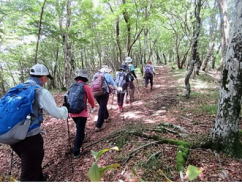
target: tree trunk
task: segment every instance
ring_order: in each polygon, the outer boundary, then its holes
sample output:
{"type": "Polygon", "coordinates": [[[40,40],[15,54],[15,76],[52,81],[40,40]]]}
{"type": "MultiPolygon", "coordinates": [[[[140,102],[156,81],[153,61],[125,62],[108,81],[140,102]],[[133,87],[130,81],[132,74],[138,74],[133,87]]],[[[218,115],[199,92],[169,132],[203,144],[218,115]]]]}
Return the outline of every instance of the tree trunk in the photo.
{"type": "Polygon", "coordinates": [[[237,155],[239,150],[241,150],[241,144],[239,147],[239,119],[241,107],[242,83],[242,0],[237,0],[236,7],[237,11],[235,17],[233,31],[231,37],[230,42],[228,46],[226,55],[225,59],[225,63],[222,74],[223,74],[222,83],[220,91],[220,95],[217,114],[212,132],[212,139],[214,148],[215,148],[229,154],[237,155]]]}
{"type": "Polygon", "coordinates": [[[229,23],[228,19],[227,4],[227,0],[217,0],[218,5],[220,14],[220,28],[222,40],[221,41],[222,56],[222,60],[221,64],[223,67],[225,60],[224,62],[225,58],[226,52],[228,44],[229,36],[229,23]]]}
{"type": "Polygon", "coordinates": [[[65,88],[69,87],[71,83],[72,79],[72,75],[75,67],[74,64],[74,60],[71,48],[71,44],[69,40],[69,30],[71,23],[71,0],[68,0],[66,6],[66,15],[65,20],[66,20],[65,24],[65,28],[63,31],[63,17],[61,17],[60,22],[60,27],[62,31],[63,46],[64,54],[64,62],[65,60],[64,67],[65,67],[64,80],[65,88]]]}
{"type": "Polygon", "coordinates": [[[207,65],[211,57],[214,50],[215,43],[213,41],[209,47],[209,49],[207,55],[204,60],[203,63],[202,70],[205,71],[207,67],[207,65]]]}
{"type": "Polygon", "coordinates": [[[189,64],[189,69],[186,75],[185,80],[185,89],[184,96],[187,98],[191,97],[190,96],[191,89],[189,81],[192,73],[193,73],[193,70],[198,76],[201,63],[198,51],[198,43],[200,32],[201,26],[201,22],[200,13],[202,5],[202,0],[195,0],[195,8],[194,12],[196,20],[194,23],[193,30],[193,34],[192,51],[192,58],[189,64]]]}
{"type": "Polygon", "coordinates": [[[41,10],[40,18],[39,25],[38,35],[36,47],[35,56],[35,63],[39,62],[38,61],[38,52],[39,44],[41,33],[42,25],[42,21],[44,10],[45,5],[46,1],[47,0],[44,0],[41,10]]]}

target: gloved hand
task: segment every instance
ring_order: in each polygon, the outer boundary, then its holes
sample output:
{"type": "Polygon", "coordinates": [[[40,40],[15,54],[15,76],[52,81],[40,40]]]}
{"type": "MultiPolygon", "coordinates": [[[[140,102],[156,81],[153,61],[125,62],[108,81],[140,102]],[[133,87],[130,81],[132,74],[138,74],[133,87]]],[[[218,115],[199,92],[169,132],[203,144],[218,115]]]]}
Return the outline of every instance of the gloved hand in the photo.
{"type": "Polygon", "coordinates": [[[69,107],[70,107],[68,103],[66,101],[65,103],[64,101],[63,106],[65,106],[68,110],[69,112],[69,107]]]}

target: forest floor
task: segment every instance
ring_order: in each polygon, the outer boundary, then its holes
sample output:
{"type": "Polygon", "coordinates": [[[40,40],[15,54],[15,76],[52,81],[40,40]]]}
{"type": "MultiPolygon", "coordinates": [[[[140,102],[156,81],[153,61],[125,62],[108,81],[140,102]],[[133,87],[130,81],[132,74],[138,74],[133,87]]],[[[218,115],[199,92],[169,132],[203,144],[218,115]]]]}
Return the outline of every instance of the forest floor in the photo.
{"type": "MultiPolygon", "coordinates": [[[[99,151],[103,149],[118,146],[121,151],[110,151],[104,154],[98,162],[99,167],[119,162],[120,166],[118,169],[106,171],[102,181],[181,181],[180,176],[176,166],[176,154],[178,149],[177,145],[165,143],[161,143],[141,136],[132,135],[132,132],[138,131],[150,136],[157,135],[162,138],[166,138],[194,142],[205,139],[209,133],[213,125],[215,118],[218,95],[218,84],[212,76],[216,78],[213,72],[209,74],[202,73],[198,78],[190,80],[192,92],[191,98],[186,99],[182,96],[183,90],[183,84],[185,71],[174,71],[165,66],[156,67],[157,74],[154,79],[154,88],[151,92],[143,87],[143,79],[140,78],[136,85],[136,100],[131,104],[125,104],[124,108],[124,112],[120,113],[117,108],[116,97],[111,94],[108,107],[110,113],[111,121],[105,124],[105,129],[99,132],[94,131],[95,126],[96,112],[89,117],[86,128],[86,137],[83,147],[83,151],[80,158],[74,160],[69,153],[70,147],[75,135],[75,125],[73,121],[69,119],[69,123],[70,135],[68,136],[67,122],[63,120],[58,120],[47,115],[43,124],[45,156],[43,162],[43,171],[49,175],[49,181],[90,181],[87,176],[88,170],[94,161],[90,150],[99,151]],[[162,131],[156,127],[165,127],[162,131]]],[[[223,154],[217,153],[209,149],[196,148],[190,150],[184,166],[186,171],[187,165],[192,165],[200,168],[203,171],[195,181],[242,181],[242,160],[230,157],[223,154]]],[[[0,176],[7,176],[11,170],[13,177],[18,178],[20,171],[20,159],[14,154],[13,161],[13,167],[10,169],[11,152],[10,148],[5,145],[0,145],[0,176]]],[[[55,97],[60,106],[63,102],[62,94],[56,94],[55,97]]]]}

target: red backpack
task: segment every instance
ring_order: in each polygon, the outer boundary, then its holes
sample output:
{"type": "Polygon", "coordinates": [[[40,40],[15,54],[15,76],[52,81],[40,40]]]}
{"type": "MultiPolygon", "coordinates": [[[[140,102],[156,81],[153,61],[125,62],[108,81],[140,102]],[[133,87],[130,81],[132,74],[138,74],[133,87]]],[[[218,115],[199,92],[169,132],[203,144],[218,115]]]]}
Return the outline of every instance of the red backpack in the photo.
{"type": "Polygon", "coordinates": [[[103,95],[107,92],[105,84],[105,78],[103,73],[99,73],[92,82],[91,85],[92,90],[93,94],[95,97],[103,95]]]}

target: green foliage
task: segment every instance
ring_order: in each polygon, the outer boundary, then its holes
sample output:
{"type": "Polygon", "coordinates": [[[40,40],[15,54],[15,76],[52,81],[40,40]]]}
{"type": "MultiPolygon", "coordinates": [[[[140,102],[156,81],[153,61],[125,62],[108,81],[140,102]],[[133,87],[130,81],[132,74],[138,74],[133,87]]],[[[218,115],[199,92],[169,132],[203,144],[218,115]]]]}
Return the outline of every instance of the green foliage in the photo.
{"type": "Polygon", "coordinates": [[[177,151],[176,158],[176,166],[178,171],[183,171],[185,163],[186,162],[189,151],[189,148],[188,147],[184,147],[182,144],[181,146],[179,146],[177,151]]]}
{"type": "Polygon", "coordinates": [[[215,104],[206,104],[208,105],[205,104],[200,107],[201,108],[201,112],[203,112],[211,115],[215,115],[217,112],[217,105],[215,104]]]}
{"type": "Polygon", "coordinates": [[[195,180],[202,172],[201,169],[197,168],[196,166],[190,165],[189,165],[187,169],[186,174],[188,178],[189,181],[195,180]]]}
{"type": "Polygon", "coordinates": [[[93,151],[91,151],[92,156],[94,157],[95,161],[89,169],[88,174],[88,178],[89,176],[90,181],[94,182],[101,181],[102,178],[107,170],[115,169],[121,166],[118,164],[113,164],[105,166],[102,167],[97,164],[98,161],[103,154],[111,150],[119,151],[119,148],[117,147],[111,147],[113,148],[109,148],[101,150],[97,152],[93,151]]]}

